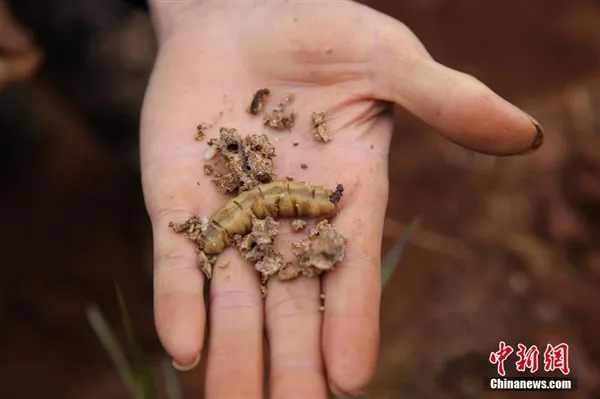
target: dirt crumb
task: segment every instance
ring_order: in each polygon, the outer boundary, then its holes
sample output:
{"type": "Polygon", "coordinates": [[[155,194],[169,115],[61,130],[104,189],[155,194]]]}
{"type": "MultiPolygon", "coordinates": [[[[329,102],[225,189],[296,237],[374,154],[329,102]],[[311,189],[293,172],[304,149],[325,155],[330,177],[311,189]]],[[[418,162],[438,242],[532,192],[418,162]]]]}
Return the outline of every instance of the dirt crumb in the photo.
{"type": "Polygon", "coordinates": [[[169,226],[175,233],[180,234],[184,234],[189,240],[196,241],[200,238],[200,234],[205,231],[208,225],[209,221],[208,217],[202,217],[192,217],[186,221],[182,223],[169,222],[169,226]]]}
{"type": "Polygon", "coordinates": [[[264,88],[257,91],[254,96],[250,104],[247,109],[247,112],[252,115],[256,115],[260,114],[263,110],[265,105],[268,100],[270,93],[270,89],[264,88]]]}
{"type": "Polygon", "coordinates": [[[196,250],[199,262],[199,266],[205,275],[207,279],[211,279],[212,275],[212,271],[217,261],[217,256],[212,255],[208,256],[201,250],[198,249],[196,250]]]}
{"type": "Polygon", "coordinates": [[[307,169],[308,167],[309,166],[305,164],[301,164],[300,167],[303,169],[307,169]]]}
{"type": "Polygon", "coordinates": [[[199,266],[209,280],[212,275],[212,270],[217,261],[217,256],[208,256],[199,248],[198,243],[201,235],[206,229],[209,223],[209,218],[204,216],[200,217],[193,217],[182,223],[169,222],[169,226],[176,234],[184,234],[188,239],[196,244],[196,250],[199,262],[199,266]]]}
{"type": "Polygon", "coordinates": [[[255,268],[261,274],[261,280],[264,286],[269,277],[280,271],[283,264],[283,259],[282,254],[275,249],[274,240],[279,231],[280,223],[276,221],[271,217],[260,219],[253,217],[252,224],[252,231],[243,237],[238,235],[233,239],[236,245],[245,259],[255,264],[255,268]]]}
{"type": "Polygon", "coordinates": [[[218,191],[224,194],[237,192],[240,188],[240,182],[238,177],[233,173],[228,173],[212,180],[216,185],[218,191]]]}
{"type": "Polygon", "coordinates": [[[197,125],[195,139],[197,141],[202,141],[205,137],[206,136],[205,131],[206,130],[212,127],[212,125],[208,125],[203,123],[201,123],[197,125]]]}
{"type": "Polygon", "coordinates": [[[282,101],[270,112],[265,115],[263,119],[264,125],[278,131],[289,130],[293,127],[295,119],[295,110],[288,111],[288,107],[293,99],[293,94],[287,93],[282,101]]]}
{"type": "Polygon", "coordinates": [[[329,142],[333,139],[329,131],[325,122],[326,120],[326,111],[319,111],[317,112],[313,112],[311,116],[312,121],[314,129],[313,130],[313,135],[317,141],[325,142],[329,142]]]}
{"type": "Polygon", "coordinates": [[[221,127],[218,141],[214,139],[208,141],[210,145],[218,150],[225,162],[230,172],[214,176],[213,182],[221,193],[237,193],[249,190],[259,184],[267,183],[276,179],[275,169],[273,159],[275,155],[275,149],[266,135],[258,135],[252,134],[242,138],[235,128],[221,127]]]}
{"type": "Polygon", "coordinates": [[[205,164],[203,167],[204,172],[206,176],[220,177],[220,173],[216,171],[214,167],[213,166],[209,164],[205,164]]]}
{"type": "Polygon", "coordinates": [[[292,243],[293,253],[298,259],[297,263],[288,262],[278,273],[279,280],[290,280],[302,275],[309,277],[317,276],[326,271],[332,270],[336,264],[343,259],[347,242],[347,238],[340,234],[326,219],[318,223],[316,227],[310,230],[308,239],[306,239],[292,243]]]}
{"type": "Polygon", "coordinates": [[[306,227],[307,222],[304,220],[300,219],[296,219],[292,221],[292,229],[294,232],[298,232],[302,230],[306,227]]]}
{"type": "Polygon", "coordinates": [[[225,268],[229,265],[229,261],[225,260],[224,260],[220,262],[219,263],[219,268],[223,269],[225,268]]]}

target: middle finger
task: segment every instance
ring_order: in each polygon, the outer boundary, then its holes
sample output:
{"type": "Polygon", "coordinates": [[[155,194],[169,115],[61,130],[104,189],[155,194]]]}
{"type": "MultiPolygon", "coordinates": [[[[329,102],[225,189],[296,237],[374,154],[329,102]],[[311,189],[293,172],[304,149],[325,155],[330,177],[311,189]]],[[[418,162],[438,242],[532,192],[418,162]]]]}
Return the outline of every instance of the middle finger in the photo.
{"type": "Polygon", "coordinates": [[[211,281],[210,318],[209,326],[210,332],[206,384],[207,398],[250,399],[263,399],[263,303],[258,276],[253,268],[236,253],[233,247],[222,253],[217,264],[224,261],[230,263],[224,268],[215,267],[211,281]]]}

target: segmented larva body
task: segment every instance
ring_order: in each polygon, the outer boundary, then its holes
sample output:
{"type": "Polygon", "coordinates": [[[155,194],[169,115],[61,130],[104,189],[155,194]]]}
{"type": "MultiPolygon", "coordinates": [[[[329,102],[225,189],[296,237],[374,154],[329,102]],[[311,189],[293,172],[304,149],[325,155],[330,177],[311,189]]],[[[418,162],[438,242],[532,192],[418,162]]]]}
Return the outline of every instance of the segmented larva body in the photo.
{"type": "Polygon", "coordinates": [[[244,235],[252,231],[252,218],[264,219],[269,216],[274,217],[297,217],[314,218],[326,215],[333,211],[343,192],[343,186],[339,185],[335,191],[325,189],[320,186],[312,186],[306,183],[286,181],[275,181],[259,185],[248,191],[243,192],[234,198],[212,215],[206,229],[201,236],[199,244],[205,254],[214,255],[221,253],[230,243],[232,237],[236,234],[244,235]]]}

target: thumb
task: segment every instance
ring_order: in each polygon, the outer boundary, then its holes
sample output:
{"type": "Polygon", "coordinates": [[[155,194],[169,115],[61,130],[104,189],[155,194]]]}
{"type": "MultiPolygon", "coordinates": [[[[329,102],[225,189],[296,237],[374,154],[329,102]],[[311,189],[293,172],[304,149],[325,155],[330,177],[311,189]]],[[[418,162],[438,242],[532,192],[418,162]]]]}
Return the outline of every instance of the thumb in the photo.
{"type": "Polygon", "coordinates": [[[374,93],[377,98],[396,103],[424,121],[448,139],[470,149],[486,154],[503,156],[529,153],[538,149],[543,144],[543,130],[539,123],[522,111],[499,96],[475,78],[442,65],[432,59],[412,32],[398,21],[394,21],[391,28],[380,33],[376,45],[374,65],[374,93]]]}

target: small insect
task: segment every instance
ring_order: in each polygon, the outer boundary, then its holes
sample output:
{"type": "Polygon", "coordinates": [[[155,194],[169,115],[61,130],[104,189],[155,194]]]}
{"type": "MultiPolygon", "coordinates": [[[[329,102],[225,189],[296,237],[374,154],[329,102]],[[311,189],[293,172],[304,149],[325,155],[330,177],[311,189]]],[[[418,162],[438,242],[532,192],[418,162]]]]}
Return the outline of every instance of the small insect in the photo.
{"type": "Polygon", "coordinates": [[[282,216],[280,217],[314,218],[327,215],[333,211],[342,196],[343,186],[339,183],[335,191],[327,190],[320,186],[313,186],[306,183],[286,181],[275,181],[259,185],[248,191],[244,191],[236,197],[232,199],[211,216],[205,231],[201,234],[198,244],[206,255],[216,255],[222,252],[230,243],[233,236],[237,234],[244,235],[252,230],[252,222],[253,216],[259,219],[264,219],[269,216],[273,217],[282,216]]]}
{"type": "Polygon", "coordinates": [[[247,110],[251,115],[257,115],[262,112],[264,106],[267,99],[270,94],[270,89],[264,88],[257,91],[254,96],[252,100],[250,105],[247,110]]]}

